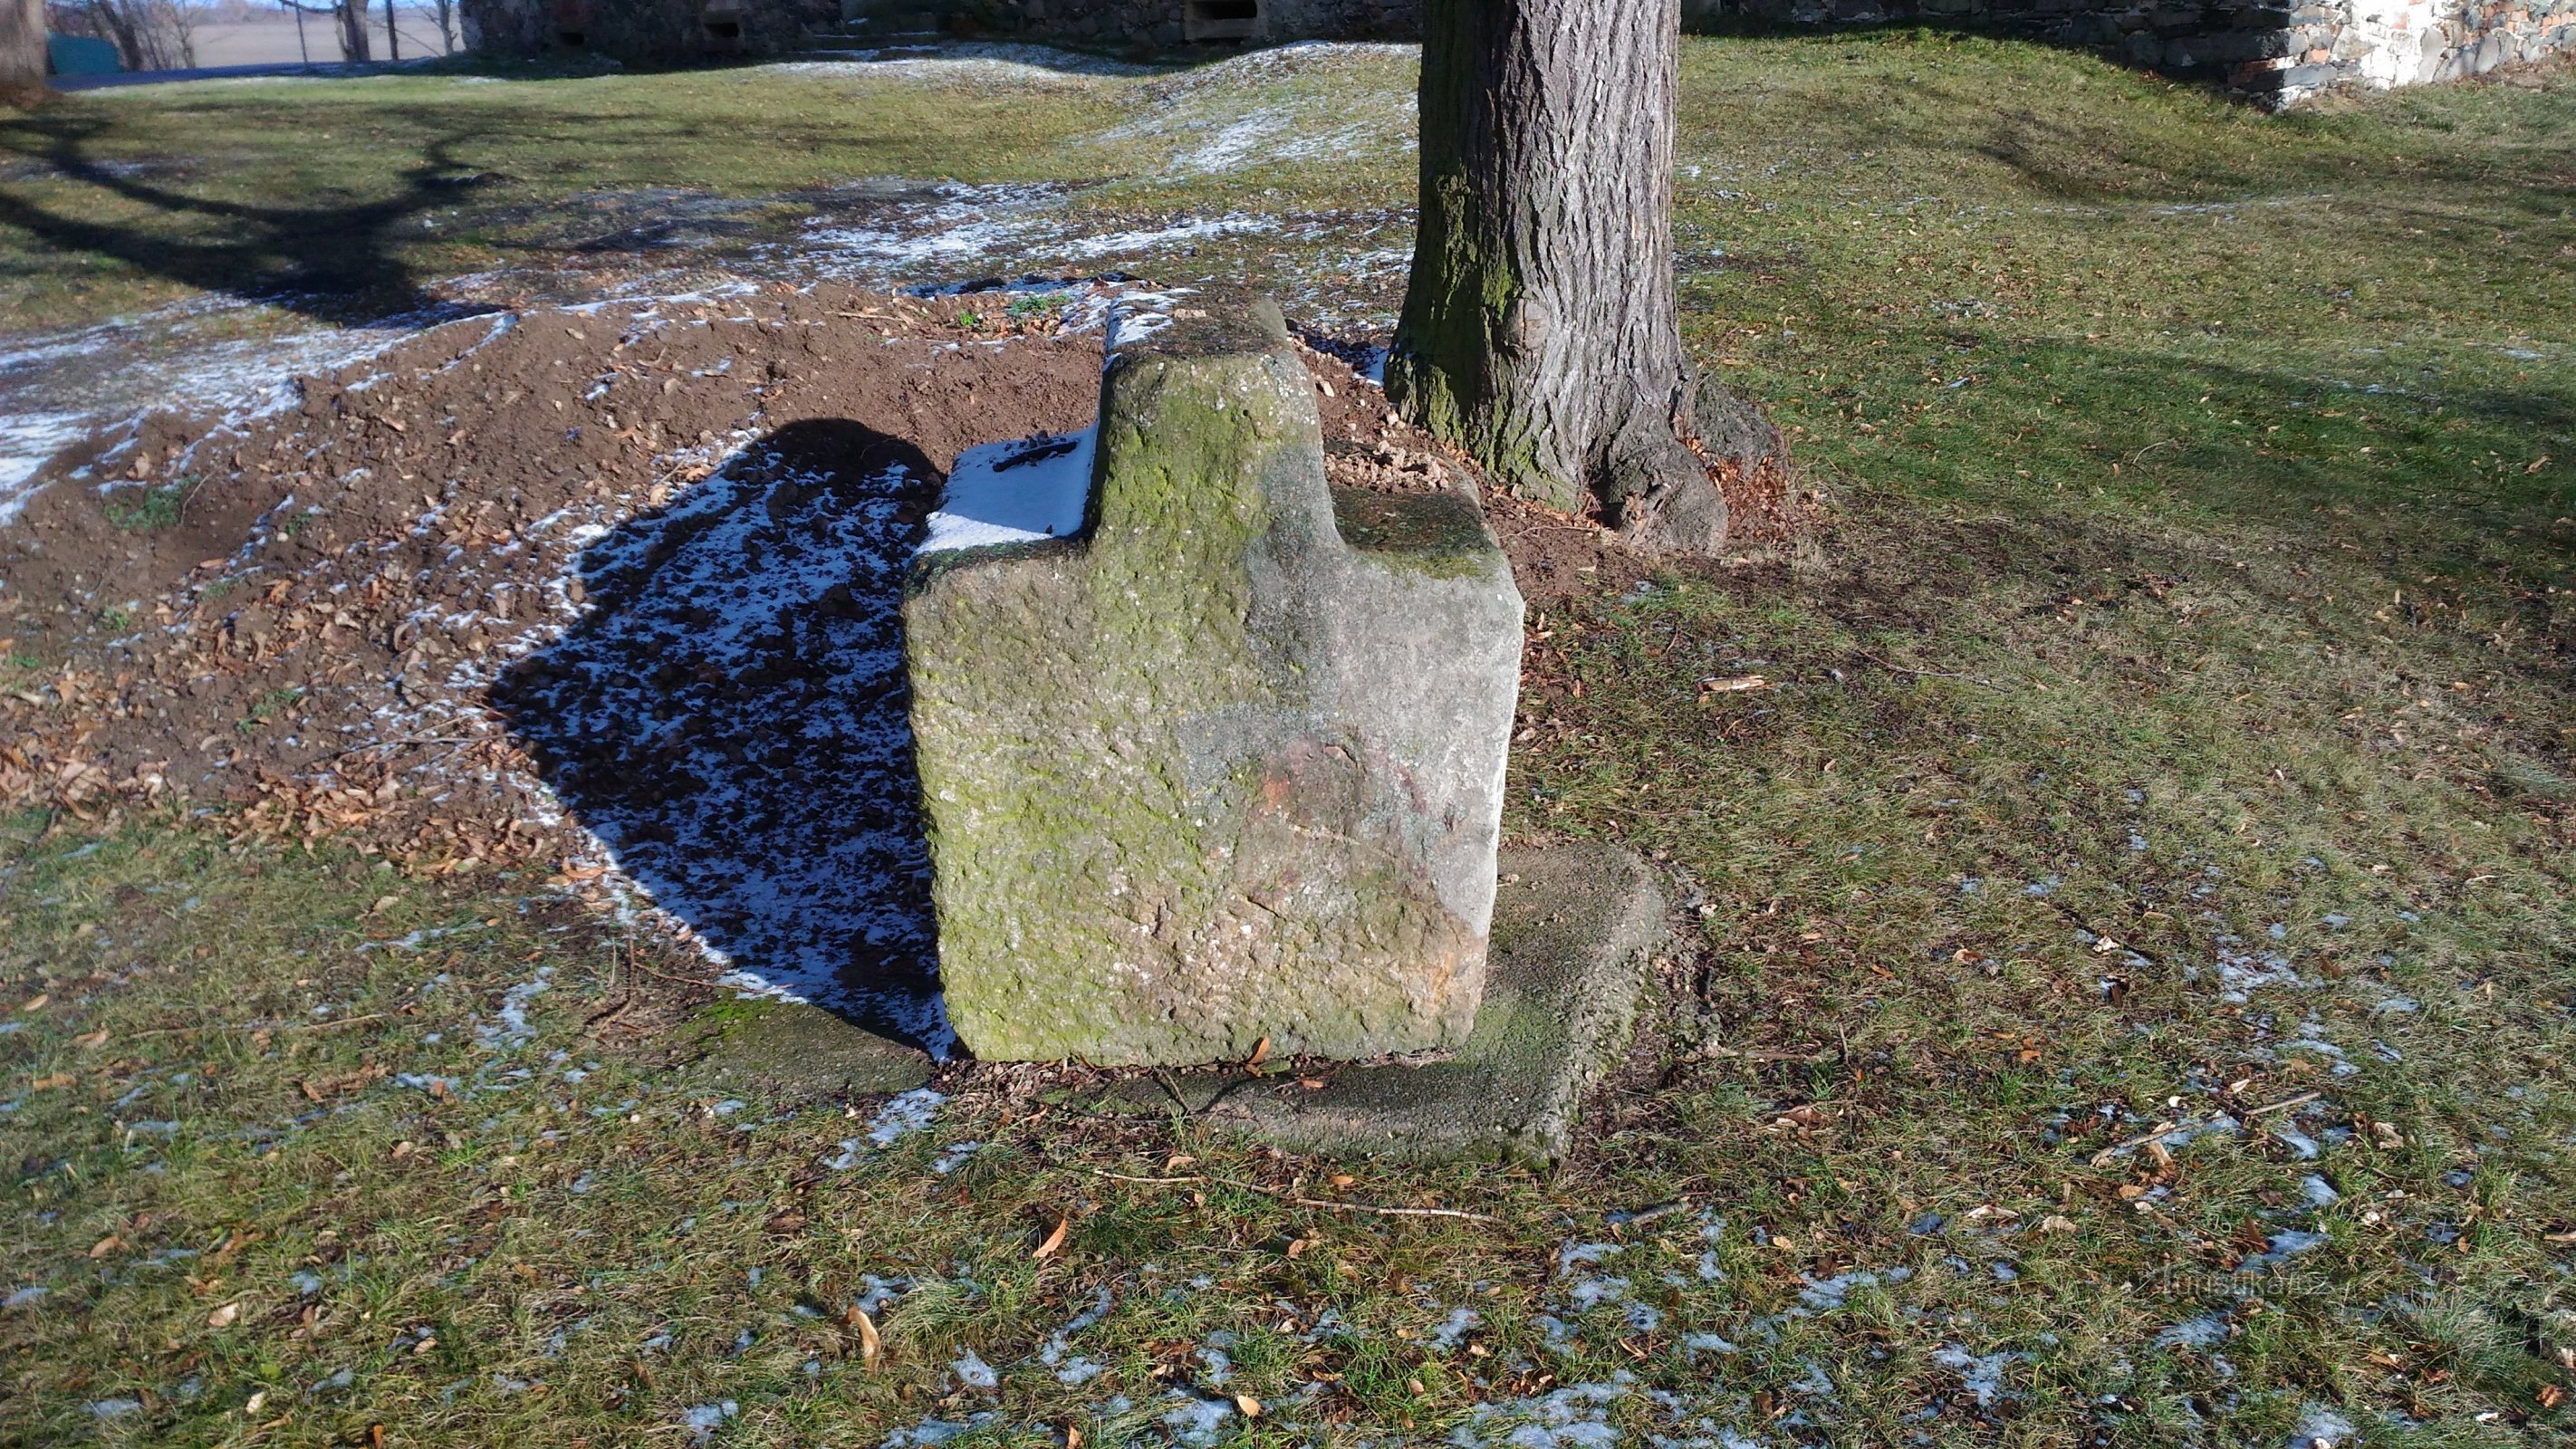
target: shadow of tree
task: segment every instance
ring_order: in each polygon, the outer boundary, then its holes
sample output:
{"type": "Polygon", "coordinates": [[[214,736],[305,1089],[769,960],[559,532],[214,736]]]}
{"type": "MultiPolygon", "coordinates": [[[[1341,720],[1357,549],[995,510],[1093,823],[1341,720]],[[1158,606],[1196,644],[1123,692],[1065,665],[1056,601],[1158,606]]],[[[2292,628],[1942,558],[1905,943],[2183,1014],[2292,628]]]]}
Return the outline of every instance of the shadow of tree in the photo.
{"type": "Polygon", "coordinates": [[[940,474],[914,446],[852,421],[818,420],[786,425],[666,508],[622,525],[586,547],[578,571],[589,612],[560,641],[513,666],[491,696],[573,817],[611,848],[623,870],[736,968],[880,1031],[942,1053],[952,1042],[937,996],[928,879],[908,721],[900,616],[901,581],[940,474]]]}
{"type": "Polygon", "coordinates": [[[483,138],[475,131],[450,131],[426,142],[417,161],[395,173],[400,188],[388,197],[337,204],[265,205],[194,195],[151,181],[136,169],[93,154],[110,123],[99,118],[41,112],[0,121],[0,147],[41,164],[50,178],[89,188],[88,200],[110,199],[145,208],[172,227],[95,219],[0,188],[0,224],[20,228],[52,248],[109,255],[145,272],[207,291],[263,299],[327,321],[413,311],[435,304],[396,253],[395,231],[430,209],[449,204],[482,179],[457,159],[459,150],[483,138]]]}

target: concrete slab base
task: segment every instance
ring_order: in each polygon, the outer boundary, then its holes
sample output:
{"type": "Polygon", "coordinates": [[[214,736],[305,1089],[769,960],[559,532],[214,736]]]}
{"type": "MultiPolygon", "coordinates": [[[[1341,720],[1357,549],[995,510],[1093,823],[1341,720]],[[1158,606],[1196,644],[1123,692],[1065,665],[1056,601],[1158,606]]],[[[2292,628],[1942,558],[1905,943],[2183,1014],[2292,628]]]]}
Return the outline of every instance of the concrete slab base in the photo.
{"type": "Polygon", "coordinates": [[[875,1034],[815,1006],[772,1000],[727,1000],[708,1013],[710,1029],[706,1053],[690,1069],[691,1084],[699,1090],[756,1095],[769,1100],[803,1101],[899,1093],[926,1084],[933,1064],[922,1050],[875,1034]]]}
{"type": "Polygon", "coordinates": [[[1241,1130],[1259,1140],[1300,1152],[1417,1160],[1517,1160],[1545,1166],[1563,1157],[1573,1144],[1581,1101],[1628,1050],[1653,953],[1666,937],[1666,902],[1642,861],[1614,847],[1578,846],[1502,851],[1487,987],[1469,1041],[1446,1059],[1420,1064],[1378,1064],[1335,1067],[1307,1088],[1296,1073],[1257,1077],[1241,1069],[1169,1072],[1121,1081],[1096,1100],[1099,1109],[1127,1113],[1176,1112],[1241,1130]]]}

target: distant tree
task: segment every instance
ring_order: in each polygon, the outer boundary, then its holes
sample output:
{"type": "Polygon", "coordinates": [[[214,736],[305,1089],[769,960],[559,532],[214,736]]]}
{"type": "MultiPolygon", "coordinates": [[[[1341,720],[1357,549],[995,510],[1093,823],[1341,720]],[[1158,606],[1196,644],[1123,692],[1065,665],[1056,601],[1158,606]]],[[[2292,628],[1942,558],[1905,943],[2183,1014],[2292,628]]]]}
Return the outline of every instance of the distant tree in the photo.
{"type": "Polygon", "coordinates": [[[121,65],[132,70],[184,69],[195,65],[193,38],[198,16],[178,0],[77,0],[48,7],[49,24],[55,32],[104,40],[116,47],[121,65]]]}
{"type": "Polygon", "coordinates": [[[1714,553],[1726,538],[1727,511],[1701,450],[1736,458],[1776,448],[1775,433],[1687,366],[1678,335],[1672,232],[1680,0],[1426,0],[1420,96],[1420,226],[1409,286],[1386,377],[1391,398],[1416,422],[1474,455],[1512,492],[1570,511],[1595,510],[1639,548],[1660,552],[1714,553]]]}
{"type": "Polygon", "coordinates": [[[334,11],[340,27],[340,40],[344,61],[363,62],[371,59],[370,40],[365,0],[339,0],[334,11]]]}
{"type": "Polygon", "coordinates": [[[45,0],[0,0],[0,105],[31,105],[48,92],[47,33],[45,0]]]}

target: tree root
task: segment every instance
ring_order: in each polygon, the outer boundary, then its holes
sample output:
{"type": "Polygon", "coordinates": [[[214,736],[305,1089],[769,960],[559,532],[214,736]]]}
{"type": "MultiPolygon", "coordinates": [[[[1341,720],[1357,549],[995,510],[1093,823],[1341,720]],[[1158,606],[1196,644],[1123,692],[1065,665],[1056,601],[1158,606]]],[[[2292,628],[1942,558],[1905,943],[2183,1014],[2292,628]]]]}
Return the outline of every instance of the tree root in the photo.
{"type": "Polygon", "coordinates": [[[1729,511],[1716,479],[1720,469],[1733,469],[1743,478],[1786,463],[1785,448],[1777,429],[1752,406],[1696,371],[1684,375],[1669,415],[1658,417],[1642,406],[1612,447],[1603,469],[1602,494],[1612,526],[1628,546],[1648,556],[1715,557],[1723,552],[1728,537],[1729,511]]]}

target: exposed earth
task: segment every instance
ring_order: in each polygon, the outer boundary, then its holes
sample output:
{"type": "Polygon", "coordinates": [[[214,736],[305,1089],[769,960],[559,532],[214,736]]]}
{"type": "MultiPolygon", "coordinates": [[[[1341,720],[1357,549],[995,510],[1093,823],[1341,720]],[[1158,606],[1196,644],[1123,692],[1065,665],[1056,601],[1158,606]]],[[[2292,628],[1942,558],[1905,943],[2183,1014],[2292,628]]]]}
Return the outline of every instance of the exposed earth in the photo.
{"type": "MultiPolygon", "coordinates": [[[[550,862],[557,885],[612,908],[651,901],[661,922],[762,986],[799,993],[943,1055],[953,1043],[937,1006],[897,615],[902,578],[922,522],[958,452],[982,442],[1086,428],[1096,408],[1103,316],[1132,284],[1077,284],[930,298],[772,283],[673,299],[473,315],[430,328],[359,363],[294,379],[267,408],[210,416],[160,412],[73,444],[0,542],[0,628],[65,665],[53,678],[0,699],[0,804],[58,807],[90,820],[140,801],[246,806],[241,829],[295,838],[342,835],[436,875],[550,862]]],[[[1396,492],[1433,487],[1473,466],[1398,420],[1347,361],[1368,345],[1319,337],[1308,350],[1335,482],[1396,492]]],[[[1620,579],[1618,546],[1598,525],[1499,497],[1494,520],[1533,601],[1598,590],[1620,579]]],[[[1737,488],[1757,540],[1778,480],[1737,488]]]]}

